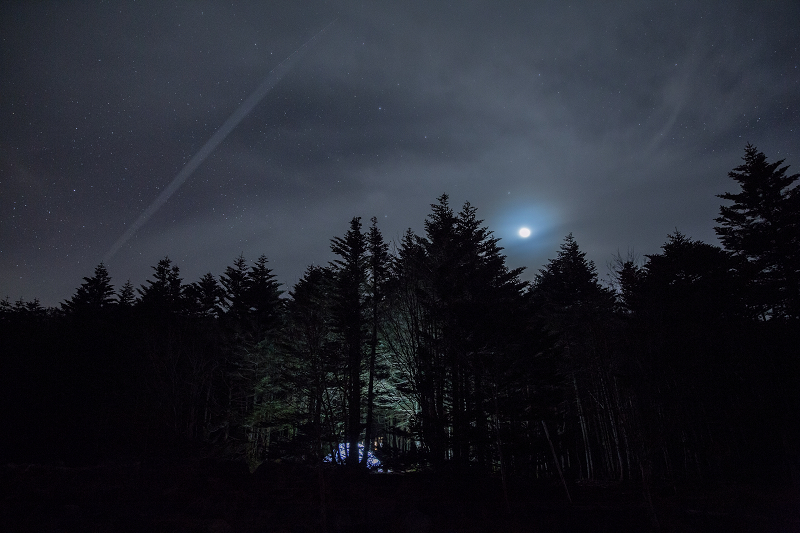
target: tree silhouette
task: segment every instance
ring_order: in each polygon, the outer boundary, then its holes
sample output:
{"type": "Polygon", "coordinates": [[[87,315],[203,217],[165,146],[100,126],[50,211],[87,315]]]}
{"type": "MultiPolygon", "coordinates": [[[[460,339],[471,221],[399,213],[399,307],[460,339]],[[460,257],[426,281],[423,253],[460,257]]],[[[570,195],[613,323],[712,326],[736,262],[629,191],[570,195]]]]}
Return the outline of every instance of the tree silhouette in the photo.
{"type": "Polygon", "coordinates": [[[749,143],[745,149],[744,163],[728,174],[742,187],[739,193],[725,193],[717,196],[734,204],[720,206],[720,216],[714,220],[721,225],[714,228],[725,247],[736,255],[746,258],[752,266],[755,289],[752,296],[764,316],[800,319],[800,187],[793,184],[800,178],[800,174],[786,175],[789,166],[781,166],[785,160],[768,163],[765,155],[749,143]]]}
{"type": "MultiPolygon", "coordinates": [[[[366,237],[366,242],[368,253],[368,303],[370,316],[369,321],[370,334],[369,345],[370,350],[368,364],[367,406],[365,428],[365,449],[369,450],[372,446],[375,400],[375,379],[379,324],[379,312],[382,306],[385,289],[388,281],[388,269],[389,259],[388,248],[378,227],[376,217],[372,217],[370,228],[366,237]]],[[[364,453],[362,460],[362,466],[366,467],[369,459],[369,453],[364,453]]]]}
{"type": "Polygon", "coordinates": [[[361,375],[366,322],[365,317],[365,285],[367,281],[367,245],[365,237],[361,230],[360,217],[354,217],[345,236],[332,238],[331,249],[339,258],[331,262],[335,277],[334,308],[335,323],[341,335],[346,356],[346,367],[347,379],[345,388],[347,400],[347,420],[348,466],[357,466],[359,461],[358,444],[361,432],[361,402],[362,386],[361,375]]]}
{"type": "Polygon", "coordinates": [[[392,390],[392,397],[394,408],[390,441],[399,454],[412,454],[415,450],[416,442],[422,440],[426,449],[436,449],[436,427],[435,394],[438,371],[434,366],[429,348],[432,325],[427,318],[424,302],[424,278],[427,274],[425,250],[418,237],[409,228],[404,234],[390,261],[390,284],[387,293],[387,313],[383,322],[382,341],[391,357],[388,380],[392,390]]]}
{"type": "Polygon", "coordinates": [[[342,441],[335,427],[343,420],[333,414],[340,410],[334,408],[330,390],[336,380],[332,377],[336,370],[335,342],[331,300],[334,287],[333,273],[330,269],[311,265],[290,292],[287,304],[287,320],[284,335],[285,348],[293,366],[292,378],[297,390],[307,398],[307,409],[308,431],[312,452],[311,456],[320,462],[325,454],[326,444],[330,445],[328,453],[342,441]]]}
{"type": "Polygon", "coordinates": [[[274,274],[267,266],[268,261],[266,255],[261,255],[251,267],[246,279],[245,290],[245,298],[252,316],[256,339],[262,340],[267,333],[274,330],[279,326],[282,319],[283,306],[280,297],[282,292],[274,274]]]}
{"type": "Polygon", "coordinates": [[[72,312],[96,312],[104,310],[115,304],[113,285],[111,283],[111,279],[105,266],[102,262],[94,269],[94,275],[90,277],[83,277],[84,281],[71,299],[63,303],[62,307],[65,311],[72,312]]]}
{"type": "Polygon", "coordinates": [[[233,266],[228,266],[220,277],[220,282],[224,289],[225,293],[223,304],[227,316],[235,324],[241,326],[250,309],[250,305],[247,295],[249,279],[249,272],[246,261],[242,253],[234,261],[233,266]]]}
{"type": "Polygon", "coordinates": [[[366,232],[356,216],[345,234],[330,241],[335,258],[327,267],[310,266],[285,298],[264,254],[249,265],[241,254],[218,278],[209,272],[187,286],[169,257],[160,260],[137,294],[129,281],[116,294],[102,262],[59,310],[42,308],[38,301],[0,300],[0,338],[3,342],[2,405],[10,405],[0,423],[14,429],[15,458],[47,458],[48,443],[59,442],[65,456],[96,460],[106,447],[144,455],[201,443],[211,455],[247,460],[252,468],[265,461],[336,462],[358,468],[361,442],[391,468],[414,464],[437,470],[499,472],[504,489],[512,476],[559,480],[570,495],[570,480],[633,481],[648,499],[650,483],[743,480],[768,482],[797,480],[800,398],[795,391],[800,371],[796,350],[798,339],[791,285],[796,261],[796,179],[748,145],[745,163],[730,174],[742,184],[742,194],[721,196],[735,205],[722,208],[718,231],[726,249],[691,239],[676,230],[656,254],[616,261],[611,290],[599,283],[596,269],[570,233],[530,285],[520,280],[521,269],[508,268],[499,242],[468,202],[456,213],[444,194],[433,203],[421,236],[408,229],[390,251],[373,216],[366,232]]]}
{"type": "Polygon", "coordinates": [[[521,332],[525,332],[524,317],[515,311],[521,309],[524,284],[517,278],[522,269],[507,270],[498,241],[476,216],[476,209],[467,202],[457,215],[450,207],[448,195],[441,195],[425,222],[425,237],[417,237],[410,230],[403,237],[392,265],[393,277],[389,300],[392,306],[387,315],[385,341],[395,367],[392,376],[397,392],[410,412],[409,425],[423,443],[425,457],[437,469],[450,459],[460,468],[474,461],[486,468],[496,458],[504,465],[500,445],[500,404],[513,393],[506,375],[517,355],[521,332]]]}
{"type": "Polygon", "coordinates": [[[128,279],[120,289],[117,298],[117,302],[121,308],[131,308],[136,302],[135,289],[132,283],[128,279]]]}
{"type": "Polygon", "coordinates": [[[177,312],[181,310],[183,293],[182,280],[179,267],[173,264],[169,258],[165,257],[152,267],[154,271],[153,279],[146,280],[146,285],[142,285],[138,291],[140,295],[142,305],[156,312],[177,312]]]}
{"type": "Polygon", "coordinates": [[[608,338],[614,301],[613,294],[599,283],[595,266],[580,249],[573,235],[569,233],[556,256],[536,275],[530,294],[532,311],[542,319],[546,327],[556,338],[561,357],[556,367],[564,396],[563,424],[568,425],[570,430],[565,434],[565,445],[578,459],[576,476],[589,479],[612,472],[622,478],[623,456],[628,450],[623,438],[619,437],[626,430],[620,425],[622,417],[618,391],[615,386],[614,369],[610,355],[608,338]]]}
{"type": "Polygon", "coordinates": [[[217,281],[213,274],[209,272],[202,276],[199,281],[192,283],[185,288],[186,296],[190,306],[194,312],[201,316],[216,317],[221,313],[221,303],[225,295],[224,291],[217,281]]]}

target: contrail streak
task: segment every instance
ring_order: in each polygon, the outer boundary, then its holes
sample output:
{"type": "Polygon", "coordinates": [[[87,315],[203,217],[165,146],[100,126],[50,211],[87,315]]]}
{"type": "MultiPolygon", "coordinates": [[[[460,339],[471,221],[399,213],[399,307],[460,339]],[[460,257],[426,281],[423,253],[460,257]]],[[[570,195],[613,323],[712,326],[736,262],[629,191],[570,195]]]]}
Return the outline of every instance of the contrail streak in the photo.
{"type": "Polygon", "coordinates": [[[131,237],[154,215],[228,135],[241,122],[292,67],[305,51],[315,44],[335,21],[335,19],[289,56],[270,71],[266,78],[261,84],[234,112],[180,171],[172,181],[114,244],[106,254],[103,260],[104,263],[108,262],[131,237]]]}

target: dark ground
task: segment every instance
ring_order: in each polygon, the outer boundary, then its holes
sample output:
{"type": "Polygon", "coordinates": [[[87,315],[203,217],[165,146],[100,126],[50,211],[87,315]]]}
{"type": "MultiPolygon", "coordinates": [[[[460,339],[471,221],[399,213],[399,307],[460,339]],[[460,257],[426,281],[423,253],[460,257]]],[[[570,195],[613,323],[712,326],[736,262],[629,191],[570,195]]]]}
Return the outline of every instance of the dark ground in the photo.
{"type": "Polygon", "coordinates": [[[0,531],[63,532],[124,531],[137,532],[323,532],[323,519],[329,532],[366,531],[392,533],[429,533],[638,531],[800,532],[800,496],[794,491],[722,485],[702,490],[670,487],[653,492],[656,526],[640,486],[620,484],[570,485],[573,504],[568,503],[562,486],[533,482],[509,484],[507,504],[500,479],[417,473],[395,474],[355,474],[329,467],[321,470],[285,465],[264,465],[251,475],[244,464],[207,460],[162,460],[88,467],[72,467],[45,465],[7,465],[0,468],[0,531]],[[319,503],[324,494],[324,517],[319,503]]]}

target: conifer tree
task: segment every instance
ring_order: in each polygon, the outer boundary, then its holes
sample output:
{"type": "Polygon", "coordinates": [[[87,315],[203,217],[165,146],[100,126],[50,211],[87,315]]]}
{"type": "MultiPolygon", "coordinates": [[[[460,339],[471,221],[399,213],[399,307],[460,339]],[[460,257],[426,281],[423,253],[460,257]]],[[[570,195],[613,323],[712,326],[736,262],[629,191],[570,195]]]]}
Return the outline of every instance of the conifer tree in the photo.
{"type": "Polygon", "coordinates": [[[220,277],[220,282],[224,289],[225,293],[223,305],[228,316],[241,325],[250,310],[250,305],[247,297],[249,278],[249,269],[242,253],[234,261],[233,266],[226,267],[225,271],[220,277]]]}
{"type": "Polygon", "coordinates": [[[424,261],[420,264],[418,293],[423,313],[420,321],[422,341],[419,373],[423,384],[424,393],[420,397],[420,412],[422,436],[430,458],[435,468],[440,468],[451,452],[452,439],[448,434],[455,425],[455,439],[460,439],[463,417],[460,412],[459,391],[452,388],[460,381],[460,364],[454,343],[459,343],[461,334],[457,331],[456,306],[462,295],[458,285],[462,280],[463,273],[459,267],[458,239],[456,233],[456,216],[449,203],[449,196],[443,193],[431,207],[431,214],[424,220],[425,236],[417,239],[424,253],[424,261]],[[453,404],[459,412],[454,414],[452,410],[453,404]]]}
{"type": "Polygon", "coordinates": [[[565,239],[561,246],[556,258],[549,261],[546,267],[540,270],[535,279],[532,293],[539,302],[553,311],[578,311],[608,304],[612,295],[598,283],[597,270],[594,262],[586,259],[586,253],[582,252],[571,232],[565,239]]]}
{"type": "Polygon", "coordinates": [[[597,349],[604,345],[603,339],[614,304],[613,294],[598,282],[596,268],[593,261],[587,260],[571,233],[565,238],[555,259],[551,259],[535,278],[530,292],[532,309],[543,320],[548,330],[557,337],[557,347],[562,353],[558,369],[567,410],[562,414],[564,421],[577,419],[578,427],[569,427],[570,434],[579,433],[577,439],[581,444],[574,453],[582,459],[579,463],[577,476],[591,479],[598,473],[596,456],[611,448],[609,444],[597,446],[597,440],[605,440],[604,422],[591,415],[597,401],[591,396],[597,389],[607,394],[610,378],[607,357],[603,350],[597,349]]]}
{"type": "MultiPolygon", "coordinates": [[[[372,217],[371,225],[366,238],[366,242],[368,250],[368,283],[369,287],[370,337],[369,345],[370,349],[368,369],[367,408],[365,428],[365,450],[370,450],[372,445],[373,427],[373,413],[375,405],[375,380],[379,322],[379,311],[381,307],[387,281],[389,257],[388,248],[378,227],[376,217],[372,217]]],[[[366,466],[368,462],[369,454],[365,452],[361,463],[366,466]]]]}
{"type": "Polygon", "coordinates": [[[187,297],[190,301],[192,306],[197,314],[201,316],[214,317],[218,316],[221,311],[221,303],[225,295],[224,291],[217,281],[213,274],[209,272],[202,276],[200,280],[189,285],[186,289],[187,297]]]}
{"type": "Polygon", "coordinates": [[[158,311],[178,312],[182,308],[183,286],[179,268],[166,256],[153,267],[154,272],[152,280],[146,280],[146,285],[142,285],[138,291],[140,295],[142,305],[158,311]]]}
{"type": "Polygon", "coordinates": [[[429,404],[434,398],[434,381],[426,346],[430,323],[425,317],[422,292],[425,269],[425,250],[412,230],[407,228],[390,262],[390,286],[386,290],[387,310],[383,325],[383,341],[390,356],[390,364],[388,380],[391,387],[394,407],[391,443],[401,453],[410,452],[415,441],[422,439],[428,447],[432,441],[429,404]]]}
{"type": "Polygon", "coordinates": [[[364,291],[367,278],[367,244],[359,216],[351,219],[350,228],[344,236],[332,238],[331,249],[339,258],[332,262],[335,278],[334,301],[334,315],[337,328],[341,335],[346,356],[347,436],[348,450],[347,465],[354,467],[359,463],[358,445],[362,427],[361,416],[361,402],[362,386],[361,375],[366,321],[364,291]]]}
{"type": "Polygon", "coordinates": [[[721,225],[714,228],[726,249],[748,260],[753,269],[754,288],[753,297],[765,317],[800,318],[800,187],[794,184],[800,178],[800,174],[787,175],[788,165],[782,167],[784,160],[768,163],[765,155],[749,143],[745,149],[744,163],[728,173],[729,177],[736,181],[742,189],[737,193],[725,193],[717,196],[734,204],[720,206],[720,216],[714,220],[721,225]]]}
{"type": "Polygon", "coordinates": [[[106,309],[115,304],[113,286],[109,275],[105,266],[102,262],[95,268],[93,277],[83,277],[84,281],[71,299],[62,304],[62,308],[66,311],[76,312],[97,311],[106,309]]]}
{"type": "Polygon", "coordinates": [[[120,290],[117,296],[117,302],[120,307],[125,308],[130,308],[136,303],[135,289],[132,283],[128,279],[120,289],[120,290]]]}
{"type": "Polygon", "coordinates": [[[638,454],[640,459],[654,465],[660,474],[706,476],[714,459],[710,453],[714,448],[713,442],[729,442],[731,447],[743,438],[734,436],[746,415],[740,403],[743,376],[755,376],[746,353],[747,333],[752,328],[751,313],[746,306],[742,263],[746,260],[716,246],[692,239],[677,230],[669,235],[659,254],[647,255],[645,265],[634,272],[629,267],[626,300],[632,304],[626,317],[624,342],[630,350],[627,355],[627,373],[637,378],[630,381],[640,414],[638,432],[642,448],[638,454]],[[694,457],[695,461],[685,462],[684,457],[694,457]]]}
{"type": "Polygon", "coordinates": [[[476,209],[466,202],[458,215],[450,208],[448,195],[441,195],[425,222],[425,237],[418,237],[409,232],[402,239],[393,268],[394,273],[392,301],[399,310],[393,310],[388,321],[386,342],[404,373],[395,377],[398,393],[410,396],[416,411],[413,417],[429,460],[439,469],[448,458],[461,467],[474,460],[485,467],[493,454],[501,454],[499,434],[501,398],[511,393],[506,376],[523,328],[518,328],[524,284],[518,278],[521,269],[508,270],[497,240],[476,216],[476,209]]]}
{"type": "Polygon", "coordinates": [[[313,456],[318,460],[322,460],[326,443],[336,445],[342,440],[336,436],[336,425],[342,420],[335,416],[328,388],[331,381],[330,375],[334,369],[332,352],[333,336],[333,328],[331,312],[331,291],[333,287],[332,273],[330,269],[311,265],[290,292],[287,304],[287,320],[285,334],[286,349],[294,361],[295,369],[293,376],[296,386],[306,394],[310,434],[314,451],[313,456]]]}
{"type": "Polygon", "coordinates": [[[246,281],[245,299],[253,318],[256,338],[262,340],[267,332],[276,328],[280,323],[283,306],[280,297],[282,292],[274,274],[267,265],[268,261],[266,256],[262,254],[250,268],[246,281]]]}

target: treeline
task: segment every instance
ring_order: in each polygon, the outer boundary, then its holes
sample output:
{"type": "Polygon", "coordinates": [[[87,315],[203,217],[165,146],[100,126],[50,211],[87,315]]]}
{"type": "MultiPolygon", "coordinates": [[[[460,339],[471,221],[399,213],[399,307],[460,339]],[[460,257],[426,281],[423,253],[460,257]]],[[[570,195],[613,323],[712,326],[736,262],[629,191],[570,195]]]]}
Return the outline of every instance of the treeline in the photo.
{"type": "Polygon", "coordinates": [[[128,281],[116,290],[103,263],[59,309],[44,309],[35,302],[0,302],[4,461],[61,460],[77,462],[178,452],[194,445],[222,457],[245,459],[254,467],[264,461],[335,462],[366,469],[368,456],[355,451],[365,446],[388,468],[464,469],[557,480],[629,480],[647,483],[727,480],[797,484],[800,452],[798,358],[800,218],[798,178],[748,144],[743,163],[730,173],[742,192],[720,196],[733,204],[721,207],[717,230],[725,249],[677,233],[669,235],[660,252],[643,259],[617,257],[606,284],[570,234],[531,283],[520,281],[521,269],[508,269],[501,246],[468,202],[456,212],[443,194],[433,206],[420,236],[410,231],[390,247],[373,219],[367,228],[355,217],[344,236],[332,238],[333,263],[310,267],[285,295],[263,256],[250,263],[241,255],[218,277],[211,273],[185,284],[177,265],[164,257],[144,285],[136,288],[128,281]]]}

